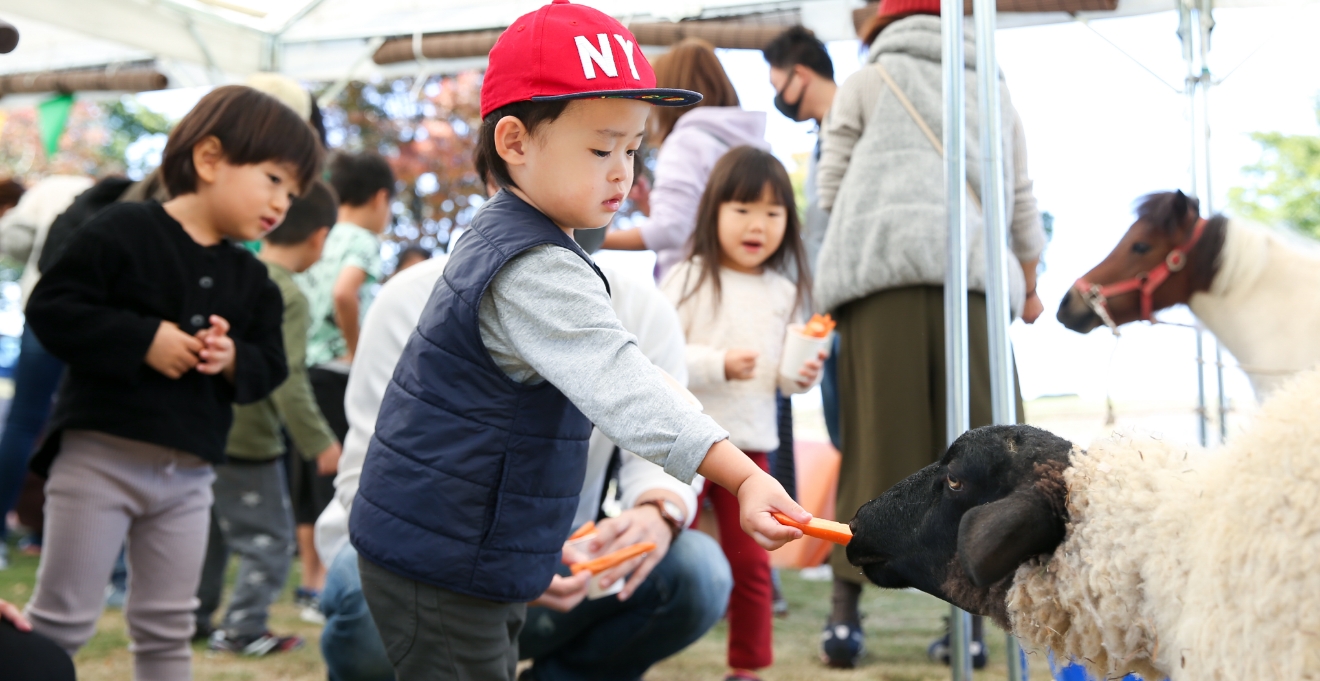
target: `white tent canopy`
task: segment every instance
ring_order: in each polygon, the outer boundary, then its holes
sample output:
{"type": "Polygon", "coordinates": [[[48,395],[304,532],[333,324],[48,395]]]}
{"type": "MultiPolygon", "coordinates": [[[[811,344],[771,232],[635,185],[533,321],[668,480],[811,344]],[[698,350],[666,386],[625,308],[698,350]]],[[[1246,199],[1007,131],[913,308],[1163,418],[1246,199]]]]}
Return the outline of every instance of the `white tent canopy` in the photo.
{"type": "MultiPolygon", "coordinates": [[[[0,0],[0,16],[18,27],[22,36],[17,50],[0,58],[0,73],[24,73],[152,60],[170,77],[171,86],[195,86],[237,80],[254,71],[276,70],[302,80],[321,81],[413,74],[421,69],[436,73],[483,66],[484,58],[413,61],[380,67],[369,59],[382,38],[500,28],[541,4],[543,0],[39,0],[0,0]]],[[[749,15],[796,15],[825,40],[852,39],[852,12],[864,4],[862,0],[586,0],[590,4],[627,22],[745,18],[749,15]]],[[[1119,0],[1116,12],[1007,12],[1000,14],[1000,27],[1115,17],[1174,10],[1176,0],[1119,0]]],[[[1246,6],[1281,3],[1268,0],[1222,0],[1218,6],[1246,6]]],[[[1027,7],[1059,6],[1057,0],[1046,6],[1038,3],[1027,7]]]]}

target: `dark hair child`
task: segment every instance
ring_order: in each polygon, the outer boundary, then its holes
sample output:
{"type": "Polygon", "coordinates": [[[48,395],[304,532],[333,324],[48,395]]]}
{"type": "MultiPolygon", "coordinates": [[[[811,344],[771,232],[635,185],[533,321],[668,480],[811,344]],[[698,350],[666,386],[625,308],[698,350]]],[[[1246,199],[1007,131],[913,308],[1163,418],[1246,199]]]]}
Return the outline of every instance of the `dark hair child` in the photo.
{"type": "Polygon", "coordinates": [[[341,444],[317,406],[304,361],[310,317],[307,300],[292,277],[312,266],[319,258],[337,216],[338,202],[333,189],[318,179],[291,207],[282,224],[265,236],[258,258],[264,263],[283,300],[282,332],[289,377],[264,400],[236,407],[226,449],[228,463],[216,467],[210,538],[198,593],[200,604],[196,614],[198,634],[211,634],[210,649],[256,656],[286,651],[303,645],[301,637],[275,634],[267,629],[269,607],[283,590],[294,547],[293,527],[289,520],[290,495],[279,460],[285,453],[284,430],[303,459],[338,459],[341,444]],[[238,572],[220,630],[212,630],[211,620],[220,603],[229,554],[239,555],[238,572]]]}
{"type": "Polygon", "coordinates": [[[138,679],[190,679],[194,600],[207,540],[213,463],[222,462],[234,404],[252,403],[266,397],[287,375],[281,331],[282,300],[265,267],[235,242],[256,240],[281,222],[294,196],[311,184],[323,153],[310,126],[284,104],[251,88],[227,85],[205,95],[170,135],[161,168],[174,199],[164,203],[122,203],[107,208],[77,233],[34,290],[25,312],[40,343],[69,367],[45,440],[33,460],[34,471],[48,476],[44,547],[35,590],[26,610],[35,628],[73,654],[94,634],[108,575],[126,538],[131,583],[125,610],[138,679]]]}
{"type": "MultiPolygon", "coordinates": [[[[782,165],[769,153],[746,145],[729,151],[716,163],[700,203],[688,259],[673,267],[660,288],[675,305],[686,336],[689,386],[713,419],[729,432],[730,441],[768,473],[770,453],[779,447],[776,391],[786,396],[807,391],[816,383],[825,355],[809,358],[789,378],[779,371],[789,324],[801,318],[811,286],[806,268],[792,185],[782,165]]],[[[740,529],[741,508],[738,496],[710,483],[702,495],[709,498],[720,526],[720,539],[735,581],[729,604],[728,681],[755,681],[756,671],[773,664],[772,587],[769,554],[740,529]]]]}
{"type": "MultiPolygon", "coordinates": [[[[318,405],[334,433],[342,441],[349,429],[344,404],[350,366],[356,349],[362,319],[374,296],[374,286],[383,279],[380,236],[390,225],[396,178],[386,159],[374,151],[354,154],[338,153],[329,160],[329,183],[339,198],[336,227],[328,237],[320,261],[295,278],[307,299],[311,321],[305,358],[309,377],[318,405]]],[[[319,597],[327,572],[314,547],[314,523],[334,495],[333,479],[337,469],[337,455],[309,462],[300,457],[289,458],[289,482],[301,564],[301,583],[295,588],[295,601],[304,606],[308,618],[319,617],[319,597]]]]}

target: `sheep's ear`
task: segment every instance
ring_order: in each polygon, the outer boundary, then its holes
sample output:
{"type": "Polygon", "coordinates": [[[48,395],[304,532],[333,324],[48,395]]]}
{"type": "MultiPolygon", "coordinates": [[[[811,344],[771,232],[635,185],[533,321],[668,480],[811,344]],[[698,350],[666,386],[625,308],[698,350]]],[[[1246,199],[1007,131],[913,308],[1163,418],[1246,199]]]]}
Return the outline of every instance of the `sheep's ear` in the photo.
{"type": "Polygon", "coordinates": [[[1000,500],[974,507],[965,513],[960,522],[957,541],[958,557],[964,569],[976,586],[985,588],[1005,577],[1032,556],[1052,552],[1064,538],[1064,520],[1055,513],[1040,495],[1031,491],[1017,491],[1000,500]]]}

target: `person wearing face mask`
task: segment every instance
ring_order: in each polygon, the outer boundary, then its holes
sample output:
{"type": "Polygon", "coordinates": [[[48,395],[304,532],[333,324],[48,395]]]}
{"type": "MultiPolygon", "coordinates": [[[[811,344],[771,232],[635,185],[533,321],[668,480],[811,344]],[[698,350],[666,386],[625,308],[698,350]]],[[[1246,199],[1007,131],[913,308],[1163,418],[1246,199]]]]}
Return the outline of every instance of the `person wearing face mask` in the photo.
{"type": "MultiPolygon", "coordinates": [[[[829,216],[819,205],[816,178],[817,165],[820,158],[821,140],[827,117],[837,91],[832,62],[824,44],[809,30],[801,26],[795,26],[783,32],[763,48],[763,55],[770,67],[769,74],[770,81],[776,92],[773,105],[785,117],[798,122],[813,120],[817,126],[818,140],[809,158],[805,191],[807,200],[803,237],[810,269],[815,272],[817,256],[824,238],[829,216]]],[[[831,430],[831,438],[837,440],[836,432],[831,430]]]]}

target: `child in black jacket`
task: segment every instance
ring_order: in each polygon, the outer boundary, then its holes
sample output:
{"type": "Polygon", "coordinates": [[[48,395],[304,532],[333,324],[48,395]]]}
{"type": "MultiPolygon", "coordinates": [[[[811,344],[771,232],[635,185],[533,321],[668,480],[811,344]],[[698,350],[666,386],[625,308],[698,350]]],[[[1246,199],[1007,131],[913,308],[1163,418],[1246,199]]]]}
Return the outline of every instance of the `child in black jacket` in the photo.
{"type": "Polygon", "coordinates": [[[222,462],[234,403],[252,403],[268,395],[287,375],[281,331],[282,299],[262,264],[233,240],[255,240],[281,222],[293,196],[312,183],[323,154],[311,128],[284,104],[249,87],[220,87],[204,97],[169,136],[161,171],[173,198],[165,203],[119,204],[107,209],[81,230],[34,290],[25,313],[42,345],[69,366],[46,437],[32,462],[33,470],[48,475],[45,538],[36,589],[26,611],[35,629],[73,653],[94,634],[105,585],[121,544],[127,539],[130,586],[125,610],[138,680],[190,679],[194,600],[207,540],[213,463],[222,462]]]}

